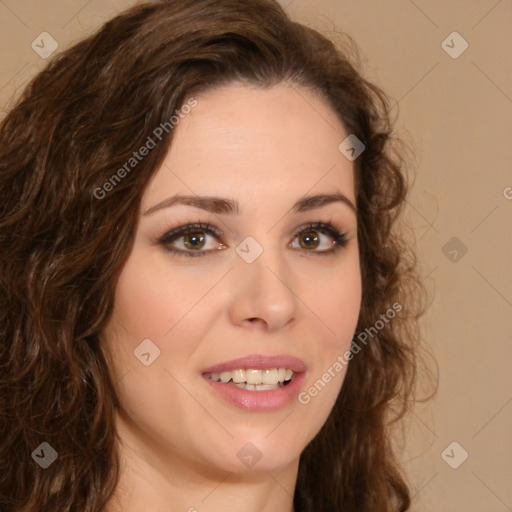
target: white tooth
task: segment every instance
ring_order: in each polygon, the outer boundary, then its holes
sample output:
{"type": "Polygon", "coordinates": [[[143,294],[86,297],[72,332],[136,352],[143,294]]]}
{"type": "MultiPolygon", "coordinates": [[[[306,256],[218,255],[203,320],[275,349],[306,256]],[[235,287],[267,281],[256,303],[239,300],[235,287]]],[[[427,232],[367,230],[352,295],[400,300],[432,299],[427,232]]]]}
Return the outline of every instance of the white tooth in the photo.
{"type": "Polygon", "coordinates": [[[279,368],[278,371],[278,380],[279,382],[283,382],[285,379],[286,373],[286,369],[284,368],[279,368]]]}
{"type": "Polygon", "coordinates": [[[274,385],[278,383],[278,370],[276,369],[266,369],[268,370],[263,370],[262,375],[262,380],[263,384],[270,385],[274,385]]]}
{"type": "Polygon", "coordinates": [[[262,371],[260,370],[252,369],[248,369],[245,371],[246,375],[246,382],[249,384],[261,384],[262,382],[262,371]]]}
{"type": "Polygon", "coordinates": [[[271,390],[277,389],[277,385],[271,385],[264,384],[260,385],[256,385],[255,388],[256,391],[271,390]]]}
{"type": "Polygon", "coordinates": [[[232,376],[232,372],[229,371],[225,371],[220,373],[220,381],[224,383],[226,383],[230,380],[232,376]]]}
{"type": "Polygon", "coordinates": [[[220,379],[220,374],[218,373],[211,373],[211,379],[215,381],[219,381],[220,379]]]}
{"type": "Polygon", "coordinates": [[[256,386],[255,385],[247,384],[246,383],[245,388],[246,390],[250,390],[254,391],[256,388],[256,386]]]}
{"type": "Polygon", "coordinates": [[[243,369],[238,369],[231,372],[233,382],[236,383],[243,383],[246,381],[246,377],[245,372],[243,369]]]}
{"type": "Polygon", "coordinates": [[[245,389],[245,385],[246,386],[245,382],[243,383],[234,383],[235,386],[242,389],[245,389]]]}
{"type": "Polygon", "coordinates": [[[286,373],[285,378],[286,381],[291,380],[291,379],[293,375],[293,371],[289,369],[286,369],[286,373]]]}

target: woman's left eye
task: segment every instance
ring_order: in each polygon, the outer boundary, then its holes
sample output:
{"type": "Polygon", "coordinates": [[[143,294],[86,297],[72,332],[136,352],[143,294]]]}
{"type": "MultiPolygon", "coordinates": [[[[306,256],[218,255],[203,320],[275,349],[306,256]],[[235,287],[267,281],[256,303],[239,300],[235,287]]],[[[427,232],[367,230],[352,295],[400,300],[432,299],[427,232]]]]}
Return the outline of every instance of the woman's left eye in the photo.
{"type": "MultiPolygon", "coordinates": [[[[165,250],[179,256],[186,256],[193,257],[206,255],[216,250],[224,249],[228,246],[221,243],[217,245],[213,240],[222,238],[222,232],[213,226],[199,223],[201,224],[190,224],[179,227],[165,234],[158,243],[166,248],[165,250]],[[207,242],[208,236],[213,239],[209,248],[207,242]]],[[[298,246],[292,243],[291,247],[300,249],[320,255],[330,254],[347,244],[346,234],[340,232],[331,224],[318,222],[304,226],[295,232],[293,241],[299,240],[298,246]]]]}
{"type": "Polygon", "coordinates": [[[299,239],[299,248],[307,250],[321,248],[321,250],[315,251],[308,251],[321,254],[329,254],[334,252],[347,244],[347,238],[345,233],[340,233],[335,227],[330,224],[322,223],[314,223],[300,229],[300,231],[295,234],[295,238],[299,239]]]}

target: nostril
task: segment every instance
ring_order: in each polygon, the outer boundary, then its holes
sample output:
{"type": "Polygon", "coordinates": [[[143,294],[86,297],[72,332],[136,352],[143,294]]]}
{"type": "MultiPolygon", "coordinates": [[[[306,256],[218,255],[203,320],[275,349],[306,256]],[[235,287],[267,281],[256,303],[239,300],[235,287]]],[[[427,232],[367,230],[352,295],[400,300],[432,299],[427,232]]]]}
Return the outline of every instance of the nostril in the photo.
{"type": "Polygon", "coordinates": [[[266,322],[260,318],[255,317],[253,318],[248,319],[248,323],[249,322],[252,324],[263,323],[261,324],[266,325],[266,322]]]}

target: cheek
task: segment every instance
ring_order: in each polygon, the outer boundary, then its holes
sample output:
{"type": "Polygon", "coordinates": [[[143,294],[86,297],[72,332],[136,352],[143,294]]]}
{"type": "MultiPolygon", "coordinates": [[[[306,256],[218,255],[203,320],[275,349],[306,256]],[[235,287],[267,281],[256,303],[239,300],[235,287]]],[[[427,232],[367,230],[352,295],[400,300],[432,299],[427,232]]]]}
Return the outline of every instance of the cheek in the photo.
{"type": "Polygon", "coordinates": [[[313,305],[312,310],[326,327],[322,330],[328,334],[323,337],[324,349],[329,350],[332,356],[332,351],[336,351],[350,345],[353,336],[357,325],[361,305],[362,291],[362,286],[360,269],[356,251],[353,251],[341,265],[324,270],[322,275],[318,275],[316,281],[324,284],[313,288],[315,279],[310,279],[309,286],[316,291],[310,294],[309,301],[313,305]]]}
{"type": "Polygon", "coordinates": [[[315,305],[315,312],[325,325],[324,334],[318,341],[318,346],[322,348],[316,351],[315,361],[303,392],[298,398],[299,403],[307,408],[315,419],[316,429],[320,429],[332,409],[343,383],[350,359],[346,357],[349,353],[359,316],[362,293],[362,288],[359,264],[355,258],[351,258],[350,263],[331,273],[331,277],[317,294],[310,299],[315,305]]]}
{"type": "MultiPolygon", "coordinates": [[[[183,425],[197,424],[202,411],[179,383],[185,381],[182,374],[185,370],[190,357],[196,349],[204,333],[204,323],[194,307],[212,284],[199,279],[193,279],[185,272],[172,272],[163,264],[156,265],[136,253],[132,253],[121,273],[116,288],[115,311],[103,337],[114,378],[114,384],[124,411],[137,428],[169,447],[174,447],[173,439],[184,439],[183,425]],[[150,352],[150,364],[145,365],[133,352],[150,352]],[[144,351],[138,351],[141,341],[150,339],[154,346],[146,343],[144,351]],[[168,419],[179,410],[180,422],[173,422],[168,419]]],[[[215,279],[212,275],[207,281],[215,279]]]]}
{"type": "Polygon", "coordinates": [[[117,284],[115,300],[116,304],[115,315],[117,323],[122,325],[132,337],[141,338],[145,337],[159,339],[165,338],[174,327],[185,318],[199,300],[212,285],[214,276],[200,279],[186,268],[179,272],[171,272],[173,263],[171,259],[168,266],[161,258],[156,262],[141,255],[133,254],[123,270],[117,284]]]}
{"type": "MultiPolygon", "coordinates": [[[[177,387],[167,372],[160,375],[166,386],[151,382],[146,375],[167,371],[182,378],[202,341],[208,333],[217,304],[209,292],[219,280],[223,272],[204,272],[200,275],[190,267],[172,271],[172,260],[168,264],[161,256],[156,261],[142,251],[132,253],[121,273],[116,287],[115,310],[103,336],[105,349],[117,382],[129,373],[132,381],[139,378],[137,389],[167,389],[177,387]],[[157,355],[147,367],[136,356],[147,352],[149,346],[150,360],[157,355]]],[[[138,397],[136,388],[126,395],[130,397],[138,397]]]]}
{"type": "Polygon", "coordinates": [[[335,334],[332,339],[330,344],[335,348],[341,348],[349,346],[356,328],[360,310],[361,300],[361,282],[358,272],[345,277],[337,287],[333,285],[329,287],[326,294],[329,299],[324,299],[324,305],[326,318],[335,334]]]}

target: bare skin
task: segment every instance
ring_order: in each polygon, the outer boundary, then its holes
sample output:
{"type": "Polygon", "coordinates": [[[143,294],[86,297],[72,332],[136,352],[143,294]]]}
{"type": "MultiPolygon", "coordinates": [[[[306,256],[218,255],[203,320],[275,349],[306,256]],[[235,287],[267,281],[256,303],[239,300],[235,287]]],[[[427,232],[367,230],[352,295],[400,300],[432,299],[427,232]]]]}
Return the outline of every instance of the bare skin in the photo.
{"type": "Polygon", "coordinates": [[[175,138],[163,166],[156,172],[145,191],[134,246],[118,282],[114,315],[103,336],[104,348],[110,358],[114,382],[122,405],[118,420],[122,467],[117,492],[104,510],[108,512],[181,512],[220,512],[242,510],[249,512],[292,512],[300,453],[325,423],[343,383],[346,367],[305,405],[295,400],[272,411],[243,410],[214,392],[202,373],[208,366],[252,354],[273,355],[289,354],[303,360],[307,367],[302,390],[310,388],[350,346],[359,315],[361,288],[356,213],[349,203],[355,204],[353,165],[337,148],[348,134],[332,109],[321,99],[307,91],[279,85],[265,91],[245,85],[230,85],[195,97],[199,103],[176,127],[175,138]],[[177,195],[222,197],[239,203],[240,213],[214,213],[182,204],[150,210],[167,198],[177,195]],[[189,237],[181,235],[163,247],[157,241],[172,229],[190,223],[208,223],[222,232],[220,238],[203,230],[204,245],[191,246],[189,237]],[[292,212],[293,205],[305,196],[339,194],[345,198],[306,211],[292,212]],[[330,253],[333,236],[317,228],[295,235],[302,226],[317,222],[329,223],[346,237],[346,243],[330,253]],[[134,355],[134,349],[147,338],[160,350],[160,355],[147,367],[134,355]],[[264,251],[250,264],[235,249],[250,235],[264,251]],[[250,441],[262,458],[250,468],[236,454],[250,441]],[[207,253],[201,257],[187,256],[184,252],[207,253]],[[175,256],[169,249],[182,250],[175,256]]]}

